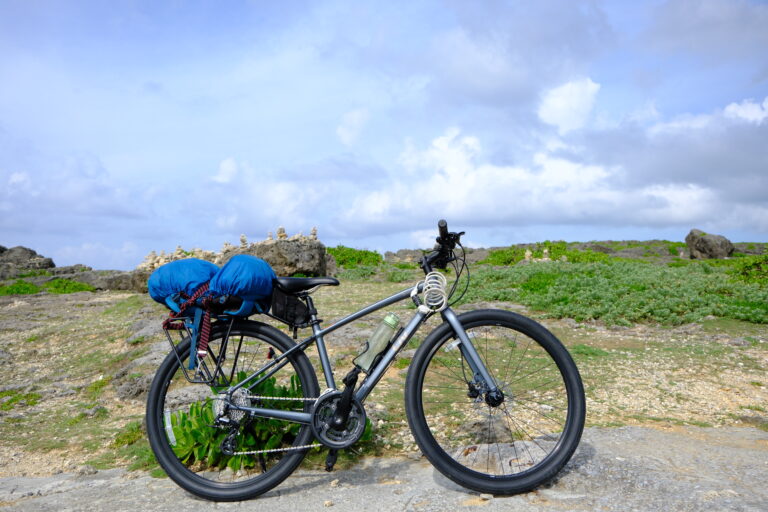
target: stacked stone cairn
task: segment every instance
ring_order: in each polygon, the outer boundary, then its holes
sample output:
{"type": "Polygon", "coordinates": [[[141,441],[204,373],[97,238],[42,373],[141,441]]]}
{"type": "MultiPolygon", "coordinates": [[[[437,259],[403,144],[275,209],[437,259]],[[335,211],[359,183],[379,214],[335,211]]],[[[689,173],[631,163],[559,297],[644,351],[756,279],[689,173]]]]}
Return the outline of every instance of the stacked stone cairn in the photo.
{"type": "Polygon", "coordinates": [[[318,276],[333,275],[336,271],[334,258],[327,254],[325,246],[317,238],[317,228],[313,228],[309,236],[299,233],[289,237],[282,226],[276,230],[276,237],[270,231],[265,240],[251,243],[244,234],[240,236],[239,245],[234,245],[226,241],[219,252],[207,251],[197,248],[186,250],[179,245],[174,252],[168,253],[151,251],[136,269],[141,271],[150,272],[162,265],[176,260],[188,258],[197,258],[212,262],[220,266],[224,265],[233,256],[239,254],[249,254],[263,259],[271,265],[278,276],[290,276],[298,274],[309,276],[318,276]]]}

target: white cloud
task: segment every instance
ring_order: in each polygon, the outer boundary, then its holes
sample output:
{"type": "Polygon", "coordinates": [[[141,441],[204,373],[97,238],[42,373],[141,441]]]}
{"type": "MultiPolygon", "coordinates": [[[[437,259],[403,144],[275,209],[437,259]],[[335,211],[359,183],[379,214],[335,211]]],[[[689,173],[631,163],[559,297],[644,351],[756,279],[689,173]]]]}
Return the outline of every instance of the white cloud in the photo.
{"type": "Polygon", "coordinates": [[[113,246],[98,242],[87,242],[76,245],[67,245],[54,249],[50,255],[57,265],[75,263],[95,264],[97,269],[130,269],[138,265],[144,256],[136,244],[130,241],[126,241],[119,246],[113,246]]]}
{"type": "Polygon", "coordinates": [[[768,118],[768,97],[766,97],[762,103],[756,103],[750,99],[745,100],[740,103],[732,103],[725,107],[724,114],[726,118],[742,120],[759,125],[768,118]]]}
{"type": "MultiPolygon", "coordinates": [[[[461,225],[498,226],[549,224],[568,224],[664,226],[701,223],[711,216],[712,205],[721,203],[717,193],[704,185],[692,183],[649,183],[639,186],[622,186],[623,167],[581,163],[542,151],[534,155],[530,166],[514,166],[496,165],[486,160],[479,140],[453,129],[436,139],[422,152],[410,146],[400,160],[417,169],[383,189],[360,195],[341,216],[342,222],[376,226],[402,227],[406,223],[429,222],[441,216],[461,225]]],[[[423,234],[416,234],[419,240],[425,240],[423,234]]]]}
{"type": "Polygon", "coordinates": [[[549,90],[543,96],[538,109],[538,116],[545,123],[556,126],[560,134],[564,134],[568,132],[582,128],[588,120],[595,102],[595,98],[600,88],[600,84],[593,82],[590,78],[578,79],[549,90]]]}
{"type": "Polygon", "coordinates": [[[692,130],[700,130],[711,126],[714,116],[707,114],[693,115],[689,114],[685,114],[668,121],[658,122],[648,128],[648,134],[652,136],[663,135],[671,135],[677,133],[685,133],[692,130]]]}
{"type": "Polygon", "coordinates": [[[220,162],[217,174],[210,178],[215,182],[225,184],[229,183],[237,176],[239,167],[237,161],[233,158],[230,157],[220,162]]]}
{"type": "Polygon", "coordinates": [[[370,116],[367,109],[362,108],[347,112],[343,115],[340,123],[336,130],[337,135],[342,143],[348,147],[355,143],[367,123],[370,116]]]}

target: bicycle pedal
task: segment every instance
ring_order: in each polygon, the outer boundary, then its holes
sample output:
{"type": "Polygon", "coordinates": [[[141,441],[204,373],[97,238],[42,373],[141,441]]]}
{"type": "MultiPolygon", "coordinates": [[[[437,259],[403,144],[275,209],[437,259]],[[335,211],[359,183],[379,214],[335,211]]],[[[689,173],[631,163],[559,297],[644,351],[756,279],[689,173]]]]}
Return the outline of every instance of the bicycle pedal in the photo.
{"type": "Polygon", "coordinates": [[[334,449],[330,449],[328,453],[325,463],[325,470],[330,473],[333,469],[338,457],[338,451],[334,449]]]}

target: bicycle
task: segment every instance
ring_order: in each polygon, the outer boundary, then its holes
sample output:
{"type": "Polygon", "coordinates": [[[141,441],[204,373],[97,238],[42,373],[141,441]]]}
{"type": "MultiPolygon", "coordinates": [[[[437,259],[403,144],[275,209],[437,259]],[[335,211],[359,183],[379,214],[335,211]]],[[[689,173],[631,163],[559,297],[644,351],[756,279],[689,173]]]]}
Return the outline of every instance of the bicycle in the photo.
{"type": "Polygon", "coordinates": [[[448,232],[445,220],[440,220],[436,248],[419,261],[426,279],[322,328],[311,294],[320,287],[340,284],[331,277],[275,278],[271,315],[294,328],[309,327],[313,334],[297,343],[281,331],[264,323],[236,316],[237,298],[221,297],[216,307],[206,306],[212,319],[208,343],[196,358],[195,343],[200,333],[194,322],[201,316],[201,298],[193,298],[193,312],[181,315],[186,327],[177,344],[166,330],[172,349],[156,373],[148,396],[146,413],[148,438],[158,462],[172,480],[190,493],[214,501],[244,500],[266,492],[287,479],[314,445],[329,448],[325,469],[332,470],[337,451],[352,446],[366,431],[365,401],[398,353],[430,316],[439,314],[444,321],[421,342],[409,366],[405,387],[405,407],[409,427],[420,450],[438,471],[465,488],[504,496],[528,491],[552,479],[570,459],[580,440],[585,418],[584,390],[577,367],[562,343],[540,323],[510,311],[486,309],[457,314],[451,308],[460,278],[466,270],[465,292],[470,283],[460,233],[448,232]],[[324,336],[382,308],[409,299],[414,303],[415,313],[388,341],[369,365],[355,366],[343,380],[343,389],[337,387],[324,336]],[[321,394],[315,370],[304,351],[315,343],[326,386],[321,394]],[[443,272],[451,264],[457,277],[449,291],[443,272]],[[366,376],[357,387],[360,373],[366,376]]]}

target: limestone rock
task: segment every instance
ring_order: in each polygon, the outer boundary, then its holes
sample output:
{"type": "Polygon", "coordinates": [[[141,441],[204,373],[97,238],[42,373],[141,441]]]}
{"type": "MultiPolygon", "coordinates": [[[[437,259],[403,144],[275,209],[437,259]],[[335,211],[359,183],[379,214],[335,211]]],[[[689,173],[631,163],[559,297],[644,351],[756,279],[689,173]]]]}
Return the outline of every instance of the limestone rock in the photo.
{"type": "MultiPolygon", "coordinates": [[[[284,228],[279,227],[275,239],[270,231],[267,241],[249,243],[245,234],[241,235],[237,246],[226,241],[219,253],[197,249],[186,251],[179,247],[172,254],[150,252],[136,270],[149,274],[160,266],[175,260],[192,257],[209,261],[221,266],[238,254],[249,254],[263,259],[271,265],[278,276],[290,276],[298,273],[310,276],[321,276],[332,275],[336,272],[335,259],[327,254],[325,246],[317,238],[317,231],[314,227],[309,237],[298,233],[289,238],[284,228]]],[[[89,283],[99,289],[106,285],[103,278],[88,277],[89,283]]],[[[120,287],[111,289],[128,289],[120,287]]],[[[118,276],[112,276],[113,280],[118,276]]],[[[143,289],[146,290],[146,282],[143,289]]]]}
{"type": "Polygon", "coordinates": [[[419,263],[425,252],[421,250],[402,249],[395,252],[391,252],[389,251],[385,252],[384,259],[387,263],[419,263]]]}
{"type": "Polygon", "coordinates": [[[5,279],[10,279],[30,270],[44,270],[56,267],[52,259],[40,255],[33,250],[25,247],[19,246],[8,249],[0,245],[0,280],[5,279]]]}
{"type": "Polygon", "coordinates": [[[707,234],[697,229],[692,229],[685,239],[687,245],[689,249],[691,259],[721,259],[729,257],[734,253],[734,245],[726,238],[720,235],[707,234]]]}

